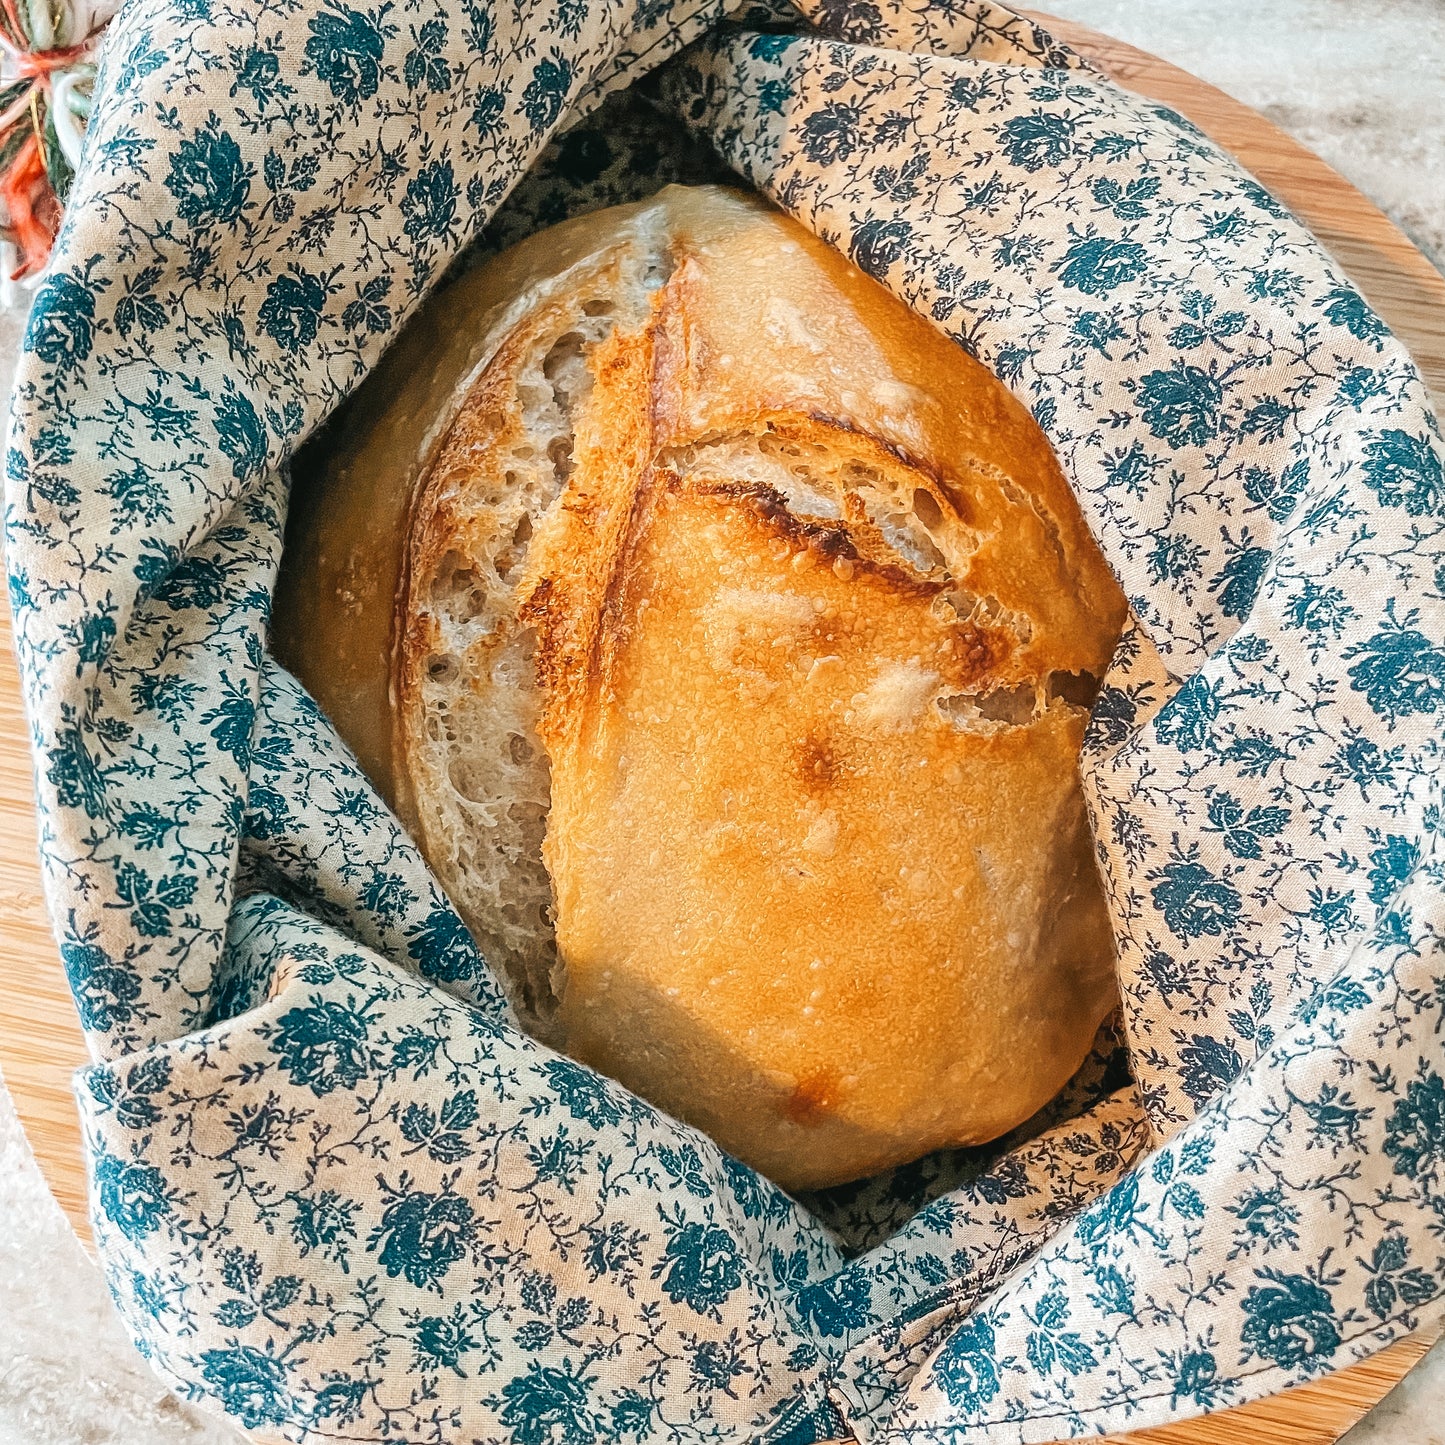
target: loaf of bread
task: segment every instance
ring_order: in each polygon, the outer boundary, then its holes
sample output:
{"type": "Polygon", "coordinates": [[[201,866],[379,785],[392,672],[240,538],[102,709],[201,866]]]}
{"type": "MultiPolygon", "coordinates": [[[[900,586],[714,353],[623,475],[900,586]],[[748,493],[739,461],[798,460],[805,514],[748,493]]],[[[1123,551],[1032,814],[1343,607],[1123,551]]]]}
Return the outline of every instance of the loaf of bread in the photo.
{"type": "Polygon", "coordinates": [[[537,235],[432,299],[360,393],[321,459],[299,477],[275,615],[274,648],[314,694],[410,829],[535,1035],[624,1083],[789,1188],[806,1190],[864,1176],[938,1148],[993,1140],[1042,1107],[1078,1066],[1114,998],[1112,941],[1076,770],[1088,708],[1126,612],[1042,432],[988,371],[834,250],[759,201],[724,190],[669,188],[647,203],[590,214],[537,235]]]}

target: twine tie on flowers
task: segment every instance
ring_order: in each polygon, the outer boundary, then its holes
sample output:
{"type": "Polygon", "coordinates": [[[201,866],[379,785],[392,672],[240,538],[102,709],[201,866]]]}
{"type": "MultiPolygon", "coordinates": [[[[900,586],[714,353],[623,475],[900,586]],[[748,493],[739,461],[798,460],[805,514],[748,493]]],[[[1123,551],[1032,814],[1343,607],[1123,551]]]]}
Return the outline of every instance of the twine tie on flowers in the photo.
{"type": "Polygon", "coordinates": [[[37,278],[46,266],[61,217],[63,204],[78,163],[95,71],[94,48],[109,15],[83,3],[74,7],[63,2],[53,11],[44,0],[0,0],[0,203],[4,212],[0,237],[19,254],[5,257],[5,281],[37,278]]]}

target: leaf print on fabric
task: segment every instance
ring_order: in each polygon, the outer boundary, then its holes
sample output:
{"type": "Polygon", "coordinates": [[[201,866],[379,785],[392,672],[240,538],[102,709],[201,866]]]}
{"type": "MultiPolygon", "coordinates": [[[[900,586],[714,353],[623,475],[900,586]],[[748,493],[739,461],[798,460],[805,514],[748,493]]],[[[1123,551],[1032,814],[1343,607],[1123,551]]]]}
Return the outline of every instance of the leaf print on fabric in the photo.
{"type": "Polygon", "coordinates": [[[622,1118],[622,1109],[610,1095],[615,1088],[593,1072],[563,1058],[550,1059],[544,1067],[547,1078],[572,1117],[595,1128],[618,1124],[622,1118]]]}
{"type": "Polygon", "coordinates": [[[454,1163],[472,1154],[475,1150],[465,1137],[466,1133],[477,1120],[478,1114],[475,1092],[465,1090],[444,1101],[438,1113],[420,1104],[409,1105],[403,1112],[400,1127],[401,1137],[414,1147],[411,1152],[424,1147],[431,1158],[442,1163],[454,1163]]]}
{"type": "Polygon", "coordinates": [[[451,1193],[408,1192],[408,1176],[403,1174],[395,1190],[381,1184],[390,1201],[378,1226],[367,1240],[367,1249],[376,1252],[389,1277],[403,1276],[411,1285],[441,1293],[441,1282],[450,1268],[466,1255],[475,1231],[475,1209],[466,1199],[451,1193]]]}
{"type": "Polygon", "coordinates": [[[368,1072],[368,1040],[366,1018],[355,1009],[314,995],[308,1008],[292,1008],[280,1017],[272,1047],[282,1067],[297,1084],[303,1085],[318,1097],[339,1089],[352,1089],[368,1072]]]}
{"type": "Polygon", "coordinates": [[[287,1371],[282,1361],[252,1346],[237,1345],[230,1348],[204,1351],[200,1357],[203,1377],[215,1390],[224,1407],[244,1428],[254,1430],[283,1423],[287,1419],[291,1406],[286,1387],[287,1371]]]}
{"type": "Polygon", "coordinates": [[[1341,286],[1335,288],[1317,302],[1331,322],[1346,329],[1352,336],[1365,341],[1376,341],[1388,334],[1385,326],[1371,310],[1357,291],[1349,287],[1341,286]]]}
{"type": "Polygon", "coordinates": [[[164,1095],[171,1078],[169,1061],[162,1057],[144,1061],[128,1068],[122,1078],[112,1073],[109,1088],[98,1078],[97,1098],[108,1093],[118,1121],[129,1129],[146,1129],[159,1122],[161,1115],[156,1095],[164,1095]]]}
{"type": "Polygon", "coordinates": [[[997,1395],[1000,1387],[999,1366],[994,1357],[995,1341],[994,1331],[986,1318],[976,1318],[954,1332],[933,1366],[938,1382],[951,1404],[971,1410],[987,1404],[997,1395]]]}
{"type": "Polygon", "coordinates": [[[1352,688],[1364,694],[1372,708],[1393,727],[1401,719],[1416,714],[1435,713],[1445,699],[1445,649],[1433,643],[1413,625],[1418,614],[1413,610],[1397,623],[1392,603],[1387,610],[1386,626],[1374,636],[1345,650],[1345,658],[1360,658],[1347,671],[1352,688]]]}
{"type": "Polygon", "coordinates": [[[818,165],[827,165],[846,160],[856,152],[863,142],[859,112],[854,108],[838,103],[830,103],[805,119],[802,126],[801,141],[808,158],[818,165]]]}
{"type": "Polygon", "coordinates": [[[91,354],[95,334],[96,294],[86,279],[62,272],[54,272],[40,287],[32,304],[23,342],[24,347],[44,361],[65,370],[85,361],[91,354]]]}
{"type": "Polygon", "coordinates": [[[534,129],[541,130],[553,124],[561,113],[564,98],[571,86],[573,78],[571,67],[560,51],[554,49],[548,56],[537,63],[533,70],[532,77],[522,92],[522,109],[534,129]]]}
{"type": "Polygon", "coordinates": [[[836,1278],[807,1287],[796,1296],[795,1305],[800,1314],[818,1335],[825,1338],[842,1337],[866,1328],[873,1321],[870,1309],[871,1288],[862,1274],[845,1274],[836,1278]]]}
{"type": "Polygon", "coordinates": [[[556,1440],[584,1441],[601,1439],[600,1422],[591,1407],[590,1388],[596,1380],[567,1360],[559,1367],[549,1367],[533,1361],[526,1373],[508,1382],[502,1389],[503,1404],[499,1418],[510,1430],[510,1437],[516,1445],[547,1445],[556,1440]]]}
{"type": "Polygon", "coordinates": [[[434,94],[443,94],[450,88],[452,81],[451,69],[445,56],[448,34],[446,22],[441,19],[432,19],[411,31],[415,45],[407,54],[403,71],[405,82],[409,89],[416,90],[424,85],[434,94]]]}
{"type": "Polygon", "coordinates": [[[1122,219],[1135,220],[1143,218],[1149,211],[1148,202],[1158,195],[1161,183],[1157,177],[1147,176],[1132,180],[1123,185],[1107,175],[1094,182],[1090,189],[1096,204],[1110,210],[1122,219]]]}
{"type": "Polygon", "coordinates": [[[157,1231],[172,1208],[161,1171],[153,1165],[141,1165],[115,1156],[103,1154],[94,1160],[91,1171],[96,1201],[105,1218],[133,1242],[141,1240],[157,1231]]]}
{"type": "Polygon", "coordinates": [[[256,712],[255,704],[243,683],[233,682],[227,673],[223,672],[219,675],[223,695],[217,705],[201,714],[199,722],[210,729],[210,735],[219,749],[231,754],[242,767],[251,761],[256,712]]]}
{"type": "Polygon", "coordinates": [[[1204,1104],[1234,1081],[1243,1070],[1245,1062],[1232,1046],[1211,1037],[1196,1033],[1180,1051],[1180,1058],[1184,1068],[1183,1089],[1196,1104],[1204,1104]]]}
{"type": "Polygon", "coordinates": [[[278,277],[271,283],[258,312],[258,320],[268,335],[286,351],[297,353],[311,344],[317,337],[328,295],[327,286],[321,277],[296,266],[288,272],[278,277]]]}
{"type": "Polygon", "coordinates": [[[1156,873],[1147,875],[1154,883],[1151,896],[1171,932],[1185,940],[1206,935],[1214,936],[1224,933],[1236,919],[1242,901],[1238,892],[1227,880],[1216,876],[1191,855],[1174,859],[1156,873]]]}
{"type": "Polygon", "coordinates": [[[1202,445],[1215,437],[1220,429],[1220,409],[1223,399],[1223,390],[1218,381],[1204,369],[1191,363],[1174,368],[1150,372],[1141,378],[1138,395],[1142,415],[1152,435],[1177,450],[1188,445],[1202,445]]]}
{"type": "Polygon", "coordinates": [[[1396,1104],[1387,1126],[1383,1151],[1394,1160],[1394,1171],[1433,1187],[1438,1181],[1445,1162],[1445,1079],[1432,1070],[1422,1068],[1422,1075],[1408,1084],[1405,1096],[1396,1104]]]}
{"type": "Polygon", "coordinates": [[[406,235],[417,241],[450,237],[454,225],[458,195],[451,161],[441,159],[424,168],[409,182],[402,204],[406,235]]]}
{"type": "Polygon", "coordinates": [[[1136,242],[1087,234],[1073,243],[1064,254],[1062,261],[1054,264],[1062,284],[1090,295],[1105,295],[1116,287],[1137,277],[1148,263],[1144,247],[1136,242]]]}
{"type": "Polygon", "coordinates": [[[470,978],[481,970],[475,945],[460,919],[450,908],[437,907],[408,933],[408,953],[426,976],[442,982],[453,983],[470,978]]]}
{"type": "Polygon", "coordinates": [[[107,1031],[128,1022],[138,1014],[141,986],[133,971],[111,959],[98,944],[67,940],[60,945],[61,958],[83,1027],[97,1031],[107,1031]]]}
{"type": "Polygon", "coordinates": [[[357,297],[344,308],[342,315],[342,325],[349,331],[365,330],[371,334],[384,335],[393,325],[393,312],[384,299],[390,294],[392,283],[390,277],[378,276],[357,287],[357,297]]]}
{"type": "Polygon", "coordinates": [[[1069,1313],[1066,1297],[1058,1290],[1044,1296],[1030,1318],[1036,1329],[1027,1336],[1027,1353],[1030,1364],[1042,1375],[1048,1375],[1056,1369],[1071,1375],[1078,1375],[1097,1364],[1095,1355],[1077,1331],[1066,1330],[1069,1313]]]}
{"type": "Polygon", "coordinates": [[[1210,827],[1221,831],[1225,846],[1234,857],[1256,859],[1262,857],[1264,840],[1280,835],[1288,823],[1290,816],[1289,809],[1279,806],[1257,805],[1246,811],[1241,802],[1228,793],[1220,791],[1209,802],[1208,815],[1210,827]]]}
{"type": "Polygon", "coordinates": [[[1365,1297],[1368,1308],[1379,1319],[1388,1319],[1398,1300],[1416,1306],[1428,1303],[1438,1291],[1438,1282],[1427,1268],[1409,1265],[1410,1245],[1404,1235],[1390,1235],[1380,1240],[1373,1250],[1369,1264],[1369,1272],[1374,1276],[1367,1287],[1365,1297]]]}
{"type": "Polygon", "coordinates": [[[1218,593],[1220,607],[1223,615],[1243,621],[1249,614],[1271,555],[1266,547],[1244,546],[1234,554],[1221,572],[1209,585],[1209,591],[1218,593]]]}
{"type": "Polygon", "coordinates": [[[1072,148],[1075,126],[1072,118],[1066,113],[1052,113],[1036,110],[1029,114],[1014,116],[1000,126],[997,132],[1000,142],[1009,161],[1029,173],[1037,172],[1048,166],[1057,166],[1067,158],[1072,148]]]}
{"type": "Polygon", "coordinates": [[[857,231],[850,247],[850,256],[862,271],[876,278],[882,278],[891,266],[903,255],[912,235],[912,228],[905,219],[889,221],[872,221],[864,223],[857,231]]]}
{"type": "Polygon", "coordinates": [[[131,905],[130,920],[138,935],[149,938],[171,937],[172,932],[172,910],[184,908],[194,900],[198,884],[197,878],[182,875],[153,879],[145,872],[131,863],[121,864],[116,874],[116,892],[123,905],[131,905]]]}
{"type": "Polygon", "coordinates": [[[309,21],[310,37],[305,44],[305,55],[334,97],[345,103],[355,104],[377,94],[381,81],[386,37],[395,29],[382,23],[393,6],[388,2],[375,11],[363,13],[343,4],[333,3],[309,21]]]}
{"type": "Polygon", "coordinates": [[[742,1283],[742,1263],[732,1237],[722,1228],[693,1221],[671,1231],[664,1259],[653,1271],[662,1276],[663,1287],[670,1299],[700,1314],[716,1316],[718,1309],[742,1283]]]}
{"type": "Polygon", "coordinates": [[[268,452],[268,437],[263,423],[250,399],[228,380],[225,393],[216,410],[215,425],[221,450],[231,459],[233,476],[239,481],[244,481],[257,473],[265,462],[268,452]]]}

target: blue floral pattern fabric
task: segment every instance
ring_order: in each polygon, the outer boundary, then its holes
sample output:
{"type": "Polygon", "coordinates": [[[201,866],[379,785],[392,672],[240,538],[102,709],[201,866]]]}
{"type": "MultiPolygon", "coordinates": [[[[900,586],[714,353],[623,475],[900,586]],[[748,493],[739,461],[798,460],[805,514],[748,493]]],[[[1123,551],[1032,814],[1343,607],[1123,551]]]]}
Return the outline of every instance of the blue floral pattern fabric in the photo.
{"type": "Polygon", "coordinates": [[[1439,845],[1439,718],[1445,711],[1445,451],[1411,359],[1299,224],[1182,118],[1114,87],[1032,22],[989,0],[829,0],[730,7],[713,0],[383,0],[380,4],[134,0],[110,30],[72,206],[27,333],[6,460],[9,588],[35,754],[47,900],[94,1062],[78,1076],[98,1250],[120,1310],[155,1369],[178,1391],[273,1439],[675,1445],[1040,1441],[1139,1426],[1252,1398],[1344,1364],[1441,1315],[1445,1288],[1445,869],[1439,845]],[[265,651],[291,453],[356,386],[421,297],[447,271],[571,212],[730,173],[765,192],[991,366],[1044,426],[1133,608],[1087,738],[1083,775],[1117,938],[1123,1014],[1063,1096],[1011,1139],[794,1201],[695,1133],[523,1035],[467,931],[322,714],[265,651]]]}

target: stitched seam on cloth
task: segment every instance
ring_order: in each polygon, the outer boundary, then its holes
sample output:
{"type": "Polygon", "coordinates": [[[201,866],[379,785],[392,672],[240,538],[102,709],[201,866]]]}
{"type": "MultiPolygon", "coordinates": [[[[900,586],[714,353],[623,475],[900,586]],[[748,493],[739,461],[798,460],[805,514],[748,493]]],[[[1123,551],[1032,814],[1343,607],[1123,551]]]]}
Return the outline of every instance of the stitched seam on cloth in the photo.
{"type": "MultiPolygon", "coordinates": [[[[981,1429],[1006,1424],[1018,1424],[1076,1416],[1086,1419],[1095,1419],[1119,1408],[1119,1404],[1089,1406],[1082,1409],[1029,1414],[1023,1417],[997,1417],[980,1420],[971,1420],[951,1425],[927,1425],[905,1426],[892,1433],[885,1429],[882,1439],[889,1441],[906,1442],[914,1436],[953,1434],[965,1429],[981,1429]]],[[[1405,1318],[1402,1314],[1385,1321],[1373,1329],[1343,1339],[1331,1358],[1341,1350],[1356,1341],[1389,1331],[1392,1337],[1381,1344],[1381,1349],[1401,1336],[1393,1330],[1405,1318]]],[[[1272,1363],[1266,1366],[1227,1376],[1226,1382],[1252,1379],[1273,1372],[1289,1374],[1289,1367],[1272,1363]]],[[[1177,1393],[1171,1389],[1135,1395],[1127,1404],[1162,1398],[1177,1393]]],[[[1341,1365],[1324,1370],[1306,1380],[1293,1381],[1285,1388],[1291,1388],[1323,1378],[1346,1366],[1341,1365]]],[[[1431,1306],[1445,1297],[1444,1288],[1425,1303],[1431,1306]]]]}
{"type": "MultiPolygon", "coordinates": [[[[845,50],[866,57],[873,66],[897,79],[924,79],[923,69],[937,65],[960,67],[970,71],[988,69],[1028,76],[1056,73],[1081,76],[1082,82],[1101,92],[1120,94],[1133,99],[1137,98],[1092,68],[1079,71],[1058,67],[1041,67],[995,59],[976,58],[965,55],[921,53],[860,44],[856,45],[819,34],[800,34],[788,38],[806,46],[845,50]]],[[[729,43],[751,32],[740,29],[737,34],[722,37],[723,41],[729,43]]]]}
{"type": "MultiPolygon", "coordinates": [[[[322,1430],[312,1427],[304,1427],[294,1435],[286,1435],[286,1427],[277,1427],[283,1437],[303,1442],[310,1439],[346,1442],[353,1442],[357,1445],[397,1445],[399,1436],[394,1435],[382,1436],[347,1434],[322,1430]]],[[[800,1402],[794,1410],[788,1412],[764,1434],[752,1437],[757,1445],[764,1445],[785,1430],[796,1426],[799,1414],[815,1414],[819,1403],[827,1402],[828,1395],[826,1391],[809,1406],[800,1402]]],[[[207,1395],[191,1402],[203,1405],[220,1404],[219,1396],[207,1395]]],[[[223,1409],[217,1418],[229,1426],[234,1426],[234,1418],[223,1409]]]]}
{"type": "MultiPolygon", "coordinates": [[[[967,1318],[978,1301],[986,1294],[1000,1287],[1018,1267],[1026,1263],[1051,1241],[1059,1238],[1073,1223],[1073,1219],[1064,1219],[1055,1230],[1012,1252],[982,1279],[956,1280],[902,1309],[899,1313],[861,1333],[839,1356],[836,1370],[829,1375],[829,1380],[839,1377],[842,1369],[857,1352],[866,1350],[870,1343],[888,1331],[924,1321],[934,1313],[940,1317],[933,1329],[942,1328],[953,1308],[967,1300],[970,1307],[953,1317],[959,1322],[967,1318]]],[[[1142,1146],[1120,1174],[1120,1179],[1131,1173],[1152,1150],[1142,1146]]]]}

